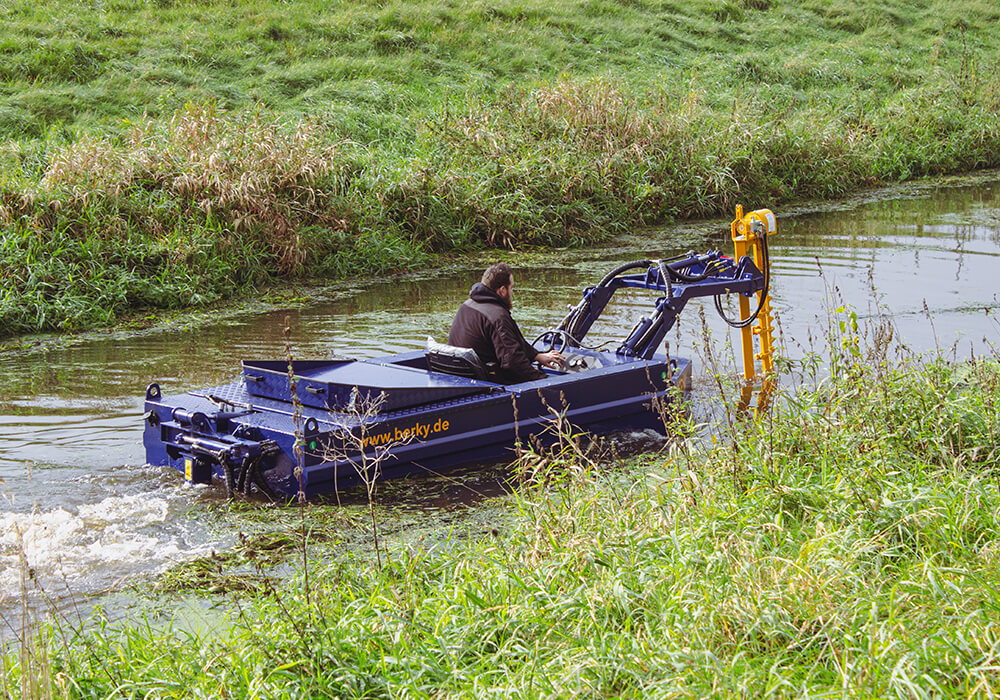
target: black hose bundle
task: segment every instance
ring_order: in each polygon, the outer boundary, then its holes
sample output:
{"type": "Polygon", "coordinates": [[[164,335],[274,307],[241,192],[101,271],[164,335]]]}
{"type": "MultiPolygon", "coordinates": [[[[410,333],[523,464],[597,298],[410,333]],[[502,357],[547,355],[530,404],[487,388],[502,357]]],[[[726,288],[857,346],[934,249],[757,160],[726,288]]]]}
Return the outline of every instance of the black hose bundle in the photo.
{"type": "Polygon", "coordinates": [[[607,274],[598,285],[600,287],[608,286],[613,279],[622,273],[631,269],[640,268],[648,269],[648,268],[656,263],[650,260],[637,260],[619,266],[607,274]]]}
{"type": "Polygon", "coordinates": [[[753,314],[748,318],[742,321],[735,321],[726,316],[722,308],[721,295],[716,295],[714,298],[715,307],[720,317],[731,327],[741,329],[749,326],[756,320],[767,298],[769,291],[770,273],[769,253],[766,234],[759,237],[761,247],[763,271],[764,277],[764,285],[758,305],[753,314]]]}
{"type": "MultiPolygon", "coordinates": [[[[584,298],[571,312],[565,322],[564,333],[580,347],[580,343],[576,338],[579,334],[579,326],[586,317],[590,306],[589,298],[584,298]]],[[[655,263],[650,260],[637,260],[620,265],[611,271],[598,283],[597,287],[607,287],[619,275],[629,270],[639,268],[647,269],[655,263]]]]}
{"type": "MultiPolygon", "coordinates": [[[[712,268],[706,265],[703,273],[699,275],[690,275],[685,271],[672,267],[668,266],[669,270],[676,278],[683,282],[691,283],[703,281],[709,277],[712,273],[712,268]]],[[[696,253],[692,250],[687,253],[687,255],[680,257],[689,259],[695,257],[696,253]]]]}

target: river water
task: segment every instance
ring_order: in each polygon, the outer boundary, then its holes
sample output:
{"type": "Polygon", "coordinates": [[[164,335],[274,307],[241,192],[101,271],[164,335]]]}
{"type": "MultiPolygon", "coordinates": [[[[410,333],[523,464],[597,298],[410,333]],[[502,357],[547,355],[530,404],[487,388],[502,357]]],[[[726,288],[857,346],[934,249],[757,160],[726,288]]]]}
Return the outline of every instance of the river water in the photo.
{"type": "MultiPolygon", "coordinates": [[[[240,359],[284,357],[283,319],[290,314],[296,358],[369,357],[422,347],[428,335],[445,340],[453,312],[478,276],[477,270],[457,270],[327,291],[287,306],[228,313],[154,331],[97,335],[0,354],[0,631],[12,629],[22,595],[64,603],[74,597],[90,598],[120,587],[122,583],[229,544],[233,527],[213,516],[222,502],[220,489],[189,488],[170,470],[145,466],[141,441],[143,388],[154,379],[169,394],[237,379],[240,359]]],[[[795,358],[816,350],[831,310],[847,302],[864,318],[879,304],[891,314],[903,342],[916,351],[936,349],[964,357],[994,353],[999,342],[1000,180],[996,174],[956,183],[878,192],[856,200],[778,214],[778,234],[772,240],[772,299],[786,355],[795,358]]],[[[541,254],[518,266],[514,312],[529,338],[559,320],[581,291],[622,261],[670,256],[690,249],[731,251],[727,220],[686,224],[627,238],[614,248],[541,254]]],[[[715,385],[705,368],[705,330],[725,351],[715,355],[718,367],[736,372],[731,350],[725,352],[727,333],[710,302],[688,306],[669,338],[671,354],[695,358],[695,401],[711,402],[715,385]]],[[[449,480],[424,479],[392,492],[396,503],[417,500],[431,514],[467,506],[465,492],[449,480]]],[[[634,292],[616,300],[588,339],[620,339],[651,306],[651,297],[634,292]]]]}

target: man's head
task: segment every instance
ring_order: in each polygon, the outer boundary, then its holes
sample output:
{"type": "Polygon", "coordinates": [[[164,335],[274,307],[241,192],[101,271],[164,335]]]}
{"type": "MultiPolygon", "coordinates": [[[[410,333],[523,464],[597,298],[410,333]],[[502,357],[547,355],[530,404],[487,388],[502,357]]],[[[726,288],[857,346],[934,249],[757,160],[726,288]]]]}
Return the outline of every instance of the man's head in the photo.
{"type": "Polygon", "coordinates": [[[495,292],[506,302],[508,306],[512,306],[513,273],[510,267],[506,263],[500,262],[492,265],[485,270],[482,277],[482,284],[495,292]]]}

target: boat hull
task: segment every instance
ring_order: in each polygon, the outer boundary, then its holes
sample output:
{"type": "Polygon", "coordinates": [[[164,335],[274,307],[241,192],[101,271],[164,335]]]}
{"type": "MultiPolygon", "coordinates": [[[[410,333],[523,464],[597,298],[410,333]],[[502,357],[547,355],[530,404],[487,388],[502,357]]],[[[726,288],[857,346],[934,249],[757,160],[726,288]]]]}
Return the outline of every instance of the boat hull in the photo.
{"type": "Polygon", "coordinates": [[[147,388],[144,439],[147,463],[171,467],[195,483],[224,482],[229,489],[250,493],[252,484],[278,497],[315,496],[352,488],[372,478],[387,479],[418,473],[436,473],[465,464],[512,458],[515,443],[549,439],[553,416],[558,412],[577,428],[595,434],[646,429],[665,430],[661,408],[687,390],[690,382],[690,361],[656,356],[649,360],[617,357],[613,354],[579,350],[591,367],[574,373],[547,372],[544,379],[507,386],[428,372],[423,353],[419,351],[350,364],[339,361],[304,363],[294,370],[295,388],[279,364],[244,363],[244,378],[238,382],[166,398],[155,384],[147,388]]]}

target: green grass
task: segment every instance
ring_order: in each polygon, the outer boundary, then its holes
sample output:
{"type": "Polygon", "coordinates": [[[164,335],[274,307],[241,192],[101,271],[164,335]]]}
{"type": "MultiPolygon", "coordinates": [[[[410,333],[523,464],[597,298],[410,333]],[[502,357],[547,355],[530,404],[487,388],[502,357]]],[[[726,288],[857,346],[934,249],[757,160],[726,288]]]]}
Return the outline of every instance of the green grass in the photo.
{"type": "Polygon", "coordinates": [[[291,276],[363,276],[416,266],[449,252],[534,245],[587,245],[628,229],[686,217],[729,214],[734,204],[774,207],[789,199],[837,197],[862,185],[1000,166],[1000,40],[994,30],[1000,10],[988,0],[809,1],[715,0],[612,3],[599,0],[501,0],[472,4],[391,1],[374,5],[308,2],[42,2],[5,4],[0,52],[0,246],[4,292],[0,302],[0,335],[108,324],[133,309],[196,305],[291,276]]]}
{"type": "MultiPolygon", "coordinates": [[[[812,361],[783,363],[785,388],[771,413],[737,422],[708,445],[678,439],[669,452],[598,466],[567,451],[545,458],[525,457],[528,479],[495,509],[502,514],[498,528],[425,549],[399,546],[387,552],[380,569],[368,555],[339,555],[320,536],[312,543],[309,575],[277,583],[269,576],[274,548],[295,550],[295,511],[281,518],[287,530],[246,540],[231,554],[178,567],[165,581],[171,589],[227,588],[228,621],[211,632],[188,633],[161,624],[96,622],[73,637],[41,625],[38,638],[6,652],[0,686],[10,694],[65,697],[403,697],[573,697],[837,696],[898,698],[987,696],[1000,682],[1000,605],[996,582],[1000,556],[1000,362],[899,359],[846,328],[831,335],[828,376],[812,361]],[[252,559],[265,563],[248,572],[252,559]]],[[[362,529],[363,511],[347,509],[333,518],[337,540],[352,517],[362,529]]],[[[331,513],[306,510],[306,525],[320,533],[331,513]]]]}

